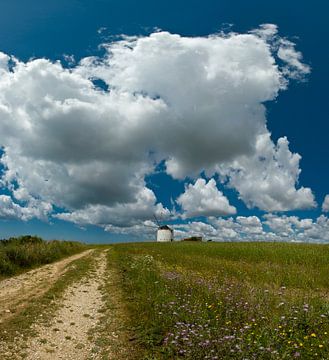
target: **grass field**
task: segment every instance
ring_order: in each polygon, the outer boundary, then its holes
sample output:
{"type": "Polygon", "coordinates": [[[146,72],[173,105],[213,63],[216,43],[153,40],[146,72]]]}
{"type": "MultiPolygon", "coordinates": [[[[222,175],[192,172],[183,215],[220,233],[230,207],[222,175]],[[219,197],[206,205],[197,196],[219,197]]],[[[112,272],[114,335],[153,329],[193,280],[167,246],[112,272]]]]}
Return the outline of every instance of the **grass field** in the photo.
{"type": "Polygon", "coordinates": [[[121,282],[132,329],[136,332],[141,351],[141,359],[273,359],[329,359],[329,293],[329,247],[324,245],[269,243],[145,243],[114,245],[110,260],[121,274],[121,282]]]}
{"type": "Polygon", "coordinates": [[[31,268],[50,263],[66,256],[72,255],[86,249],[87,247],[81,243],[76,242],[58,241],[45,241],[38,237],[30,236],[24,236],[16,238],[11,238],[7,240],[0,240],[0,278],[10,276],[31,268]]]}

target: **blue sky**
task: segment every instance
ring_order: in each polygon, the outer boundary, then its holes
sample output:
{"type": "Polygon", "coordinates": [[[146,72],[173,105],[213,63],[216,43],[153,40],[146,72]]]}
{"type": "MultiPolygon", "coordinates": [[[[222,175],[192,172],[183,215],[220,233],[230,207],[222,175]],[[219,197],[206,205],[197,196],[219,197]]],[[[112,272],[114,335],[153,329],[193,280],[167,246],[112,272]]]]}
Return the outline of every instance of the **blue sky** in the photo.
{"type": "MultiPolygon", "coordinates": [[[[271,143],[267,143],[267,150],[276,145],[279,138],[286,136],[289,142],[289,152],[285,156],[297,153],[302,157],[297,167],[286,168],[279,161],[276,168],[285,170],[286,182],[290,181],[286,175],[301,170],[297,181],[291,186],[297,191],[302,187],[310,189],[313,199],[295,193],[292,198],[281,199],[278,193],[290,190],[284,187],[277,193],[252,194],[243,184],[255,181],[254,160],[238,160],[240,168],[247,165],[251,174],[246,174],[247,178],[237,179],[226,169],[204,172],[209,164],[201,158],[197,165],[192,162],[190,167],[197,167],[197,173],[186,177],[188,171],[181,176],[166,170],[165,160],[172,156],[188,162],[188,145],[182,144],[174,155],[170,153],[168,144],[161,144],[162,148],[154,150],[155,145],[150,143],[147,152],[157,152],[154,168],[143,172],[144,186],[153,193],[141,193],[140,207],[146,206],[144,213],[132,211],[129,219],[120,216],[120,210],[112,206],[137,203],[132,197],[132,191],[125,191],[126,181],[120,182],[120,176],[127,176],[129,168],[145,166],[145,160],[132,160],[135,147],[131,145],[128,162],[113,165],[107,170],[94,168],[96,162],[103,164],[104,158],[95,157],[88,168],[95,174],[99,171],[105,176],[115,171],[117,176],[109,182],[100,181],[96,187],[85,179],[83,164],[90,160],[90,153],[98,154],[101,143],[88,143],[85,156],[71,161],[69,175],[74,171],[74,179],[68,191],[68,185],[43,163],[44,188],[37,188],[38,178],[29,178],[25,170],[29,167],[40,175],[40,167],[33,169],[40,157],[32,147],[39,148],[57,165],[71,157],[70,146],[54,153],[49,144],[56,140],[51,136],[57,130],[63,140],[71,134],[66,122],[60,129],[60,121],[42,129],[42,137],[31,135],[30,143],[20,135],[23,118],[20,114],[14,115],[18,125],[12,128],[3,125],[0,144],[11,159],[2,162],[2,172],[10,166],[11,178],[8,173],[0,191],[4,197],[0,203],[0,237],[29,233],[49,238],[80,239],[84,241],[127,241],[139,234],[144,238],[152,237],[151,230],[146,231],[145,221],[152,221],[152,214],[157,212],[167,221],[177,225],[177,235],[202,233],[208,237],[230,240],[265,236],[263,232],[273,234],[268,239],[327,241],[327,218],[321,207],[328,190],[329,176],[328,166],[329,148],[327,144],[328,125],[327,92],[328,72],[327,21],[328,5],[322,1],[305,2],[223,1],[156,2],[152,1],[30,1],[26,3],[3,0],[0,15],[0,51],[16,58],[23,64],[32,59],[62,60],[62,68],[77,68],[80,60],[92,56],[106,57],[106,51],[98,46],[102,43],[113,44],[121,34],[148,38],[157,28],[185,39],[207,36],[221,31],[245,34],[263,24],[276,24],[281,43],[285,38],[294,43],[293,50],[302,54],[300,73],[294,80],[291,56],[287,63],[290,70],[288,87],[269,99],[258,101],[266,105],[266,117],[262,120],[271,136],[271,143]],[[220,181],[219,172],[228,176],[224,182],[220,181]],[[65,202],[60,200],[62,191],[67,191],[65,202]],[[68,56],[73,55],[75,62],[68,65],[68,56]],[[202,210],[197,214],[190,210],[193,206],[202,210]],[[205,203],[200,204],[200,194],[204,194],[205,203]],[[264,202],[268,196],[272,197],[271,204],[264,202]],[[236,207],[236,212],[228,210],[228,206],[236,207]],[[215,192],[216,185],[222,196],[215,192]],[[186,196],[177,201],[184,192],[186,196]]],[[[43,83],[32,71],[28,75],[22,74],[23,83],[16,82],[0,103],[23,108],[27,103],[47,95],[43,83]],[[41,91],[26,101],[20,91],[30,94],[39,86],[41,91]],[[32,87],[23,88],[31,80],[32,87]]],[[[99,67],[80,69],[79,76],[86,78],[94,71],[99,78],[108,79],[108,68],[114,64],[106,61],[99,67]]],[[[117,69],[126,70],[122,64],[125,60],[132,69],[134,59],[118,57],[117,69]]],[[[251,147],[257,139],[252,137],[252,130],[241,128],[238,121],[236,132],[250,130],[250,139],[243,138],[251,147]]],[[[79,119],[68,118],[74,128],[80,128],[79,119]]],[[[143,68],[143,85],[152,76],[143,68]]],[[[244,98],[238,100],[235,91],[228,101],[250,101],[244,98]]],[[[138,83],[138,88],[146,97],[151,95],[138,83]]],[[[268,174],[271,178],[283,176],[280,171],[268,174]]],[[[200,152],[208,151],[211,158],[215,149],[201,148],[200,152]]],[[[161,85],[151,84],[161,97],[161,85]]],[[[112,147],[105,156],[116,158],[112,147]]],[[[212,44],[206,43],[207,51],[213,55],[212,44]]],[[[276,63],[283,68],[282,58],[276,57],[276,63]]],[[[158,38],[154,46],[162,46],[163,39],[158,38]]],[[[220,154],[216,163],[220,168],[223,160],[220,154]]],[[[218,153],[223,153],[228,149],[223,144],[218,153]]],[[[35,105],[34,113],[45,109],[35,105]]],[[[0,114],[0,122],[6,123],[4,114],[0,114]]],[[[136,187],[136,192],[142,191],[140,182],[136,187]]],[[[174,134],[179,124],[169,129],[174,134]]],[[[86,115],[85,123],[94,121],[86,115]]],[[[205,89],[198,95],[202,96],[209,90],[205,89]]],[[[187,84],[180,83],[183,92],[187,84]]],[[[211,134],[211,120],[207,124],[211,134]]],[[[53,72],[48,66],[44,71],[53,72]]],[[[166,41],[177,41],[169,37],[166,41]]],[[[138,140],[133,136],[131,143],[138,140]]]]}

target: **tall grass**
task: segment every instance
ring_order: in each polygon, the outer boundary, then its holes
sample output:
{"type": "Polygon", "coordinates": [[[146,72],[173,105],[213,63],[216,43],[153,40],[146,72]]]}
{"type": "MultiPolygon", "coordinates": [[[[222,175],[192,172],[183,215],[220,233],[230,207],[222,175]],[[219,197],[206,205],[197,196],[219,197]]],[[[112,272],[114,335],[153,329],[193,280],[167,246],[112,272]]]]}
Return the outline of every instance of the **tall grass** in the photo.
{"type": "Polygon", "coordinates": [[[184,243],[172,244],[123,244],[114,246],[116,265],[121,272],[123,288],[125,292],[132,325],[138,336],[138,340],[145,350],[144,357],[148,359],[281,359],[329,359],[329,304],[328,300],[329,284],[328,276],[329,266],[329,247],[317,245],[253,243],[184,243]]]}
{"type": "Polygon", "coordinates": [[[4,277],[13,275],[22,271],[25,269],[29,269],[40,265],[47,264],[60,259],[64,257],[81,251],[87,248],[85,245],[77,242],[57,241],[58,240],[50,241],[45,241],[38,237],[32,236],[24,236],[16,238],[12,238],[5,240],[0,240],[0,277],[4,277]]]}

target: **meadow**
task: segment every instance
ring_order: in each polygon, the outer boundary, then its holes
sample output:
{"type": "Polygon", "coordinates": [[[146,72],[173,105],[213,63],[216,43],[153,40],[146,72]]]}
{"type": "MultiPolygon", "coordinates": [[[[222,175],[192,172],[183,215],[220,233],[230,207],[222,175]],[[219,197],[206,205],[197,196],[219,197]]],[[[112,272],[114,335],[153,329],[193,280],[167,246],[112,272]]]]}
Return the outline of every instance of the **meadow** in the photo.
{"type": "Polygon", "coordinates": [[[323,245],[271,243],[138,243],[138,244],[115,244],[109,254],[110,263],[118,270],[131,330],[136,334],[133,340],[138,346],[140,359],[265,359],[329,359],[329,305],[328,301],[329,277],[329,246],[323,245]]]}
{"type": "Polygon", "coordinates": [[[72,255],[86,249],[86,245],[77,242],[61,241],[54,240],[52,241],[45,241],[38,237],[34,236],[22,236],[17,238],[12,238],[4,240],[0,240],[0,279],[5,277],[14,275],[21,272],[38,266],[56,261],[67,256],[72,255]]]}

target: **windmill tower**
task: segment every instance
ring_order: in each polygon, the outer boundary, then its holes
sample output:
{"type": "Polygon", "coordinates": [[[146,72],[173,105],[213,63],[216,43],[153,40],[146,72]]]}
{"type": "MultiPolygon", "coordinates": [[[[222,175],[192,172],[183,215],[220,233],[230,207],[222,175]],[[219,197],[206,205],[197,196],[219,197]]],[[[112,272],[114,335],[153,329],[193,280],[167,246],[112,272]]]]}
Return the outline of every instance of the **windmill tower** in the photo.
{"type": "Polygon", "coordinates": [[[157,231],[156,241],[159,242],[172,242],[174,239],[174,230],[167,225],[161,225],[155,215],[154,216],[154,217],[158,226],[157,231]]]}

